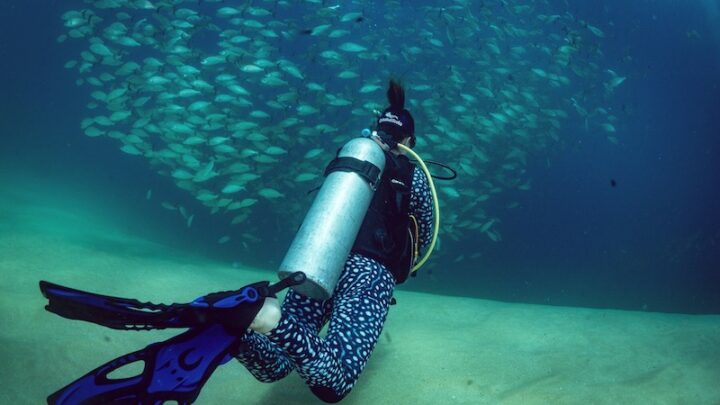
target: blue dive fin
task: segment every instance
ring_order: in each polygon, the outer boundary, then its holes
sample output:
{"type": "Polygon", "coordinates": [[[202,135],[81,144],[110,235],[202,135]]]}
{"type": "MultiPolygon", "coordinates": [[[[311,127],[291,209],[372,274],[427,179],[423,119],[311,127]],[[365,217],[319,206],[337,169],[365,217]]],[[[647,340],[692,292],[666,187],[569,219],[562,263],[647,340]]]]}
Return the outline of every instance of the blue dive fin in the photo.
{"type": "Polygon", "coordinates": [[[305,279],[304,273],[297,272],[273,285],[266,282],[253,283],[238,290],[208,294],[186,304],[160,304],[144,303],[137,300],[107,296],[72,289],[43,281],[39,282],[41,291],[49,301],[46,309],[65,318],[88,321],[115,329],[140,330],[171,328],[191,328],[185,332],[165,341],[152,344],[143,349],[117,358],[99,367],[48,397],[48,403],[62,405],[126,404],[157,405],[173,400],[180,404],[191,404],[216,368],[230,360],[233,349],[237,346],[265,299],[288,287],[302,283],[305,279]],[[145,363],[142,372],[135,377],[111,378],[109,374],[127,365],[141,361],[145,363]]]}
{"type": "Polygon", "coordinates": [[[193,403],[198,396],[203,386],[217,367],[229,360],[232,347],[240,341],[238,337],[229,335],[222,325],[216,324],[202,328],[195,328],[163,342],[152,344],[141,350],[121,356],[99,367],[48,397],[48,404],[56,405],[95,405],[115,403],[151,405],[159,405],[167,401],[175,401],[181,405],[193,403]],[[144,368],[141,374],[133,377],[113,379],[107,376],[112,372],[137,361],[144,361],[144,368]]]}

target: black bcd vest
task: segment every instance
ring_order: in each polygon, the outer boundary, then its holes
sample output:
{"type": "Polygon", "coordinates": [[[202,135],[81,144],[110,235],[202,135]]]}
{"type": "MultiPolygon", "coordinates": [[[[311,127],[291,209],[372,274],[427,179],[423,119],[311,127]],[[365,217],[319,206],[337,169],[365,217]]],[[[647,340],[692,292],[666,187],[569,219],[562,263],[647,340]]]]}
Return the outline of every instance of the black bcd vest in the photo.
{"type": "Polygon", "coordinates": [[[411,230],[411,222],[409,216],[409,207],[414,166],[405,155],[396,155],[386,152],[386,164],[382,175],[351,251],[376,260],[387,267],[393,275],[397,284],[403,283],[407,278],[414,263],[414,238],[417,233],[417,229],[411,230]]]}

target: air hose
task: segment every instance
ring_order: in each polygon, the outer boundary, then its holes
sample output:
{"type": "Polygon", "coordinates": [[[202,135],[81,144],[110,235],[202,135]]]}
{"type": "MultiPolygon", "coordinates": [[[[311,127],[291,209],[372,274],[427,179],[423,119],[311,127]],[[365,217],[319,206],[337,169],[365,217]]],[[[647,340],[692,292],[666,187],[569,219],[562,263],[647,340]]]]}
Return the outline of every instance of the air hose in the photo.
{"type": "Polygon", "coordinates": [[[423,256],[411,270],[413,273],[423,266],[424,264],[429,258],[433,250],[436,243],[439,231],[440,219],[440,212],[437,194],[432,177],[426,165],[419,155],[403,144],[398,144],[398,146],[403,152],[407,153],[416,160],[425,174],[432,194],[434,215],[433,234],[430,244],[423,256]]]}

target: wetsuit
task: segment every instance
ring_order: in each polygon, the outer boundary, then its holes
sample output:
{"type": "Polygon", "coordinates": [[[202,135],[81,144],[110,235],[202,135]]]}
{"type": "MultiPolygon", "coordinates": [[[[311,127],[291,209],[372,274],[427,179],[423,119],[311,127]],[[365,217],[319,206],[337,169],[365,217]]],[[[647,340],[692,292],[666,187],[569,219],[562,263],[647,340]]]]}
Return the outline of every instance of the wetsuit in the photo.
{"type": "MultiPolygon", "coordinates": [[[[260,381],[271,382],[281,379],[295,369],[319,398],[327,402],[337,402],[349,393],[363,369],[378,339],[385,321],[395,285],[395,280],[388,269],[375,260],[354,253],[349,256],[332,297],[324,301],[308,298],[292,290],[288,291],[282,306],[282,315],[278,326],[266,335],[250,332],[245,335],[236,355],[237,359],[260,381]],[[321,338],[318,333],[329,320],[327,336],[321,338]]],[[[409,210],[418,219],[421,248],[425,249],[430,240],[433,221],[432,197],[426,177],[420,169],[414,168],[409,210]]]]}

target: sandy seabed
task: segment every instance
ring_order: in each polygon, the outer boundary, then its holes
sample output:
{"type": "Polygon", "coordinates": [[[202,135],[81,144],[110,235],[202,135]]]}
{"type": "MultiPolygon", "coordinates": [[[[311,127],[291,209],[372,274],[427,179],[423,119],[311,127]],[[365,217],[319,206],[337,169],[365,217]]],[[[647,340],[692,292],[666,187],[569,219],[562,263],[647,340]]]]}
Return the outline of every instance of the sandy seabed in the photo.
{"type": "MultiPolygon", "coordinates": [[[[365,371],[352,393],[342,402],[350,404],[720,404],[720,316],[699,316],[517,304],[399,291],[382,335],[365,371]]],[[[137,234],[128,234],[121,225],[123,220],[94,205],[91,192],[79,196],[57,184],[54,191],[31,181],[0,179],[0,354],[0,404],[40,404],[46,396],[108,360],[173,336],[178,331],[129,332],[117,331],[82,322],[63,319],[44,310],[45,301],[37,286],[41,279],[89,291],[156,302],[186,302],[208,292],[232,289],[262,279],[276,280],[272,270],[242,269],[179,252],[137,234]]],[[[232,361],[217,370],[195,403],[202,404],[316,404],[316,400],[296,373],[275,384],[258,383],[239,363],[232,361]]]]}

